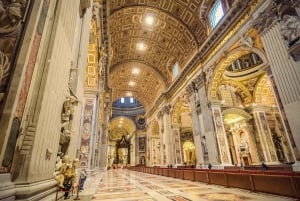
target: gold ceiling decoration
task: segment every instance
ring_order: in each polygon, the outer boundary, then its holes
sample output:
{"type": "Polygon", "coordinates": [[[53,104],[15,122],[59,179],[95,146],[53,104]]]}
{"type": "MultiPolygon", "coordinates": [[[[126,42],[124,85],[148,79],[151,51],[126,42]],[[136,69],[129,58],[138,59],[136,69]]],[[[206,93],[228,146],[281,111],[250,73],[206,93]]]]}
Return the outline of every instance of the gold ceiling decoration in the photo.
{"type": "MultiPolygon", "coordinates": [[[[143,8],[151,10],[156,10],[167,14],[167,17],[171,17],[176,18],[176,20],[181,22],[185,27],[181,30],[189,30],[190,32],[198,43],[199,45],[203,42],[206,37],[205,31],[206,30],[201,21],[199,16],[200,10],[203,0],[156,0],[125,0],[127,1],[121,0],[112,0],[110,5],[112,6],[110,11],[112,15],[113,14],[118,11],[125,8],[133,9],[137,6],[143,8]]],[[[168,22],[172,23],[171,21],[168,22]]]]}
{"type": "Polygon", "coordinates": [[[152,68],[144,64],[133,62],[128,62],[130,63],[125,63],[119,66],[114,68],[112,72],[110,72],[109,80],[109,84],[113,90],[112,91],[112,100],[114,101],[121,97],[130,96],[134,97],[141,102],[146,109],[150,107],[154,103],[155,97],[157,97],[166,90],[166,85],[163,81],[160,74],[152,68]]]}
{"type": "Polygon", "coordinates": [[[88,53],[88,63],[86,68],[85,83],[85,87],[90,88],[97,89],[98,85],[98,70],[99,72],[98,65],[98,44],[97,31],[96,20],[94,19],[92,19],[91,24],[91,32],[89,40],[88,53]]]}
{"type": "Polygon", "coordinates": [[[209,93],[211,99],[215,99],[216,100],[218,99],[217,96],[218,87],[223,79],[223,75],[227,67],[234,61],[240,57],[249,53],[249,51],[247,50],[237,50],[239,49],[231,51],[234,52],[220,62],[221,63],[217,69],[216,69],[210,86],[209,93]]]}
{"type": "Polygon", "coordinates": [[[187,64],[203,42],[206,38],[205,29],[200,21],[199,12],[202,0],[188,0],[184,1],[180,0],[146,0],[112,0],[110,3],[110,32],[111,48],[113,52],[110,65],[110,86],[113,92],[113,100],[131,94],[142,103],[147,110],[151,106],[161,93],[165,91],[172,83],[173,78],[169,64],[170,58],[174,58],[178,63],[181,70],[187,64]],[[132,75],[131,71],[134,66],[141,67],[140,79],[132,75]],[[130,86],[127,84],[132,81],[130,86]]]}
{"type": "Polygon", "coordinates": [[[126,138],[127,136],[128,135],[132,135],[133,133],[136,129],[136,127],[134,123],[130,118],[121,116],[122,117],[119,117],[112,119],[109,125],[109,136],[111,140],[115,140],[122,139],[120,138],[124,135],[126,138]]]}

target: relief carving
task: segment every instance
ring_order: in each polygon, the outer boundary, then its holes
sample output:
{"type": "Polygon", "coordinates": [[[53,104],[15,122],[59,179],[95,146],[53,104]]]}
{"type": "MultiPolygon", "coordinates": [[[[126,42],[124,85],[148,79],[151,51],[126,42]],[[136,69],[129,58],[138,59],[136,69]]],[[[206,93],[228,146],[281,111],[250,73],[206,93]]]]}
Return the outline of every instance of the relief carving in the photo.
{"type": "Polygon", "coordinates": [[[205,77],[206,83],[205,81],[206,89],[207,90],[209,86],[212,81],[213,76],[214,72],[214,66],[212,66],[208,68],[205,72],[205,77]]]}
{"type": "Polygon", "coordinates": [[[203,87],[205,83],[206,79],[205,73],[203,72],[202,72],[196,77],[198,78],[194,79],[195,87],[197,90],[203,87]]]}
{"type": "Polygon", "coordinates": [[[299,61],[300,59],[300,15],[299,13],[300,3],[299,1],[288,0],[282,1],[284,0],[273,0],[263,12],[259,14],[256,20],[252,25],[261,32],[268,30],[274,23],[279,23],[280,27],[281,34],[284,40],[286,41],[289,53],[294,59],[295,61],[299,61]]]}
{"type": "Polygon", "coordinates": [[[0,34],[6,34],[15,32],[19,27],[22,21],[23,15],[25,11],[27,1],[25,0],[11,0],[9,1],[0,1],[0,34]]]}
{"type": "Polygon", "coordinates": [[[243,36],[240,40],[240,46],[245,46],[251,48],[253,47],[254,43],[254,42],[251,36],[243,36]]]}
{"type": "Polygon", "coordinates": [[[4,87],[6,84],[7,78],[9,74],[10,63],[8,58],[1,50],[0,53],[0,103],[3,99],[5,91],[2,89],[6,88],[4,87]]]}
{"type": "Polygon", "coordinates": [[[187,85],[186,90],[186,94],[184,94],[188,97],[192,96],[194,92],[194,88],[193,83],[191,83],[187,85]]]}
{"type": "Polygon", "coordinates": [[[72,124],[71,123],[73,119],[74,111],[74,106],[78,104],[78,100],[75,96],[71,95],[67,97],[67,98],[63,105],[61,116],[61,120],[62,124],[61,130],[59,143],[61,148],[61,152],[65,154],[66,154],[71,138],[71,136],[72,132],[70,131],[71,129],[72,124]]]}
{"type": "Polygon", "coordinates": [[[300,18],[299,16],[285,15],[281,18],[283,19],[280,21],[281,32],[283,37],[286,41],[288,45],[288,47],[291,47],[300,41],[300,18]]]}

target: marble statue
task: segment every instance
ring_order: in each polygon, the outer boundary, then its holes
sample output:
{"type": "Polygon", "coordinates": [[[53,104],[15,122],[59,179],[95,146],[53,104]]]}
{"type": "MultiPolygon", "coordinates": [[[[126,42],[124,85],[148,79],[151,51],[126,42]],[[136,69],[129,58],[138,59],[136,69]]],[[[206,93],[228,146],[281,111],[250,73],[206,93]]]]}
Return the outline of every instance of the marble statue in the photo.
{"type": "Polygon", "coordinates": [[[0,1],[0,34],[4,34],[11,33],[17,30],[21,24],[27,1],[25,0],[9,0],[7,1],[0,1]]]}
{"type": "Polygon", "coordinates": [[[69,122],[72,118],[73,113],[74,111],[74,107],[71,101],[71,98],[69,97],[66,98],[68,99],[64,102],[63,106],[62,115],[61,119],[62,117],[62,122],[69,122]]]}
{"type": "Polygon", "coordinates": [[[64,173],[65,179],[70,179],[72,180],[72,184],[75,184],[75,179],[77,175],[77,170],[79,162],[79,160],[77,159],[73,159],[71,166],[70,165],[68,169],[67,167],[65,174],[64,173]]]}
{"type": "Polygon", "coordinates": [[[67,129],[63,129],[60,135],[60,139],[59,143],[61,146],[61,152],[65,154],[67,151],[71,138],[71,131],[70,131],[67,129]]]}
{"type": "Polygon", "coordinates": [[[55,171],[54,176],[58,183],[58,186],[62,188],[64,188],[64,184],[65,176],[67,172],[67,171],[71,166],[70,161],[70,157],[68,155],[64,155],[61,159],[59,155],[56,163],[56,167],[55,171]]]}
{"type": "Polygon", "coordinates": [[[243,36],[240,40],[240,45],[242,46],[246,46],[250,48],[252,48],[254,44],[253,39],[249,36],[243,36]]]}
{"type": "Polygon", "coordinates": [[[286,15],[285,14],[280,22],[281,30],[281,32],[284,38],[288,43],[289,48],[290,47],[299,42],[300,36],[300,20],[299,16],[286,15]]]}

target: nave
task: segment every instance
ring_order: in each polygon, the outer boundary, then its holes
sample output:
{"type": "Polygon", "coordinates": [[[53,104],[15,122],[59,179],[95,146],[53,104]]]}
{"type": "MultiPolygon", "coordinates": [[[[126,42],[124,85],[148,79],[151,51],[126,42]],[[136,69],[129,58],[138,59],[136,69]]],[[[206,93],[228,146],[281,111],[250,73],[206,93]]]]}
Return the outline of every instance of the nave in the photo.
{"type": "Polygon", "coordinates": [[[268,194],[256,193],[244,190],[232,188],[227,188],[219,186],[183,180],[167,177],[149,174],[122,169],[115,169],[102,172],[89,176],[85,185],[85,189],[79,193],[79,198],[84,201],[92,200],[93,201],[171,201],[285,201],[291,201],[296,199],[268,194]]]}

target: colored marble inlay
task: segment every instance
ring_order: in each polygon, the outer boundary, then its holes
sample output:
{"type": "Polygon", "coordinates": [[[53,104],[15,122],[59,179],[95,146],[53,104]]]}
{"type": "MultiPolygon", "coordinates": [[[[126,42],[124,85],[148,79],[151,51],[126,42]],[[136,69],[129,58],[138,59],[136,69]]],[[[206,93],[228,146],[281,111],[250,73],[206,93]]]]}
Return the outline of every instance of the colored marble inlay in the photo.
{"type": "MultiPolygon", "coordinates": [[[[112,170],[106,172],[98,173],[100,176],[90,177],[89,176],[84,189],[80,194],[80,198],[85,192],[89,195],[96,192],[93,196],[93,199],[88,199],[88,201],[146,201],[292,201],[295,199],[281,196],[251,192],[251,193],[245,190],[236,189],[204,184],[199,182],[194,182],[162,176],[153,176],[150,178],[149,174],[126,170],[112,170]]],[[[84,198],[83,201],[87,201],[84,198]]]]}
{"type": "Polygon", "coordinates": [[[167,198],[172,200],[175,201],[193,201],[191,200],[181,196],[175,195],[177,196],[168,196],[167,198]]]}
{"type": "Polygon", "coordinates": [[[235,194],[223,192],[221,193],[212,193],[206,194],[202,194],[198,197],[204,198],[210,201],[243,201],[251,199],[251,198],[235,194]]]}

